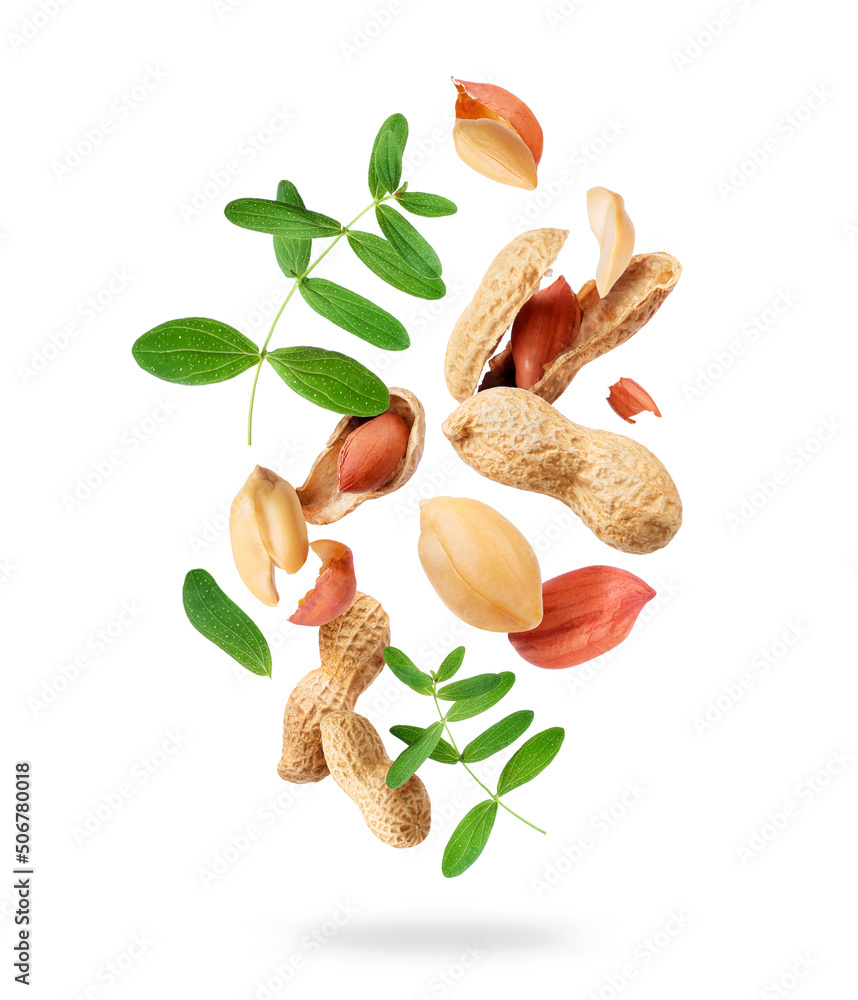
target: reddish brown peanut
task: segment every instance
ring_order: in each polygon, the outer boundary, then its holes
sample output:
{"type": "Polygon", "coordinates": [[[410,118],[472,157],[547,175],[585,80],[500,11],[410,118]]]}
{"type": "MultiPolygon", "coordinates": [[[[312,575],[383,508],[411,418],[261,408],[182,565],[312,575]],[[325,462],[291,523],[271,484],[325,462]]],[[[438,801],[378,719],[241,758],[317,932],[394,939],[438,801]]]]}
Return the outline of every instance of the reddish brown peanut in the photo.
{"type": "Polygon", "coordinates": [[[422,455],[425,433],[425,417],[423,407],[415,395],[406,389],[389,387],[391,402],[388,412],[400,417],[408,429],[408,439],[404,457],[386,480],[374,488],[360,493],[342,492],[337,489],[338,469],[341,452],[352,433],[365,425],[361,418],[350,416],[343,417],[336,426],[325,447],[315,460],[304,484],[296,489],[306,522],[318,525],[330,524],[342,518],[363,503],[392,493],[407,483],[416,470],[422,455]]]}
{"type": "Polygon", "coordinates": [[[462,403],[443,424],[444,432],[461,458],[477,472],[494,481],[520,489],[552,496],[569,506],[600,539],[618,550],[639,554],[655,551],[668,543],[680,527],[683,508],[674,482],[660,461],[640,443],[616,434],[576,425],[559,413],[554,407],[528,390],[499,387],[483,391],[462,403]]]}
{"type": "Polygon", "coordinates": [[[321,722],[322,745],[327,765],[334,780],[358,806],[368,827],[376,837],[388,845],[398,848],[414,847],[428,836],[431,822],[431,808],[428,794],[420,778],[415,775],[397,789],[387,787],[386,776],[392,762],[377,731],[367,719],[350,711],[333,711],[325,715],[321,722]]]}
{"type": "Polygon", "coordinates": [[[410,429],[398,414],[389,411],[360,425],[348,435],[339,455],[337,469],[337,490],[341,493],[363,493],[376,489],[389,479],[406,455],[410,429]]]}
{"type": "Polygon", "coordinates": [[[508,638],[518,654],[532,665],[551,669],[572,667],[604,654],[615,647],[627,637],[644,605],[657,593],[640,578],[622,569],[608,566],[588,566],[553,578],[543,585],[544,616],[540,624],[528,632],[511,634],[508,638]]]}
{"type": "Polygon", "coordinates": [[[581,309],[577,297],[562,275],[550,286],[535,293],[522,307],[513,324],[510,343],[515,372],[515,384],[520,388],[528,389],[543,377],[545,367],[561,353],[571,346],[579,330],[581,321],[581,309]]]}
{"type": "Polygon", "coordinates": [[[348,610],[339,618],[319,628],[320,667],[310,672],[297,684],[289,698],[284,714],[282,755],[278,768],[279,776],[285,780],[300,783],[320,781],[328,774],[321,741],[320,722],[328,712],[338,710],[352,711],[358,697],[372,682],[384,667],[383,650],[390,642],[389,619],[379,602],[365,594],[358,592],[348,610]]]}
{"type": "Polygon", "coordinates": [[[511,632],[533,628],[542,618],[541,580],[538,562],[532,547],[514,525],[491,507],[471,498],[438,497],[421,504],[420,533],[418,552],[423,569],[439,597],[457,617],[469,624],[488,631],[511,632]]]}

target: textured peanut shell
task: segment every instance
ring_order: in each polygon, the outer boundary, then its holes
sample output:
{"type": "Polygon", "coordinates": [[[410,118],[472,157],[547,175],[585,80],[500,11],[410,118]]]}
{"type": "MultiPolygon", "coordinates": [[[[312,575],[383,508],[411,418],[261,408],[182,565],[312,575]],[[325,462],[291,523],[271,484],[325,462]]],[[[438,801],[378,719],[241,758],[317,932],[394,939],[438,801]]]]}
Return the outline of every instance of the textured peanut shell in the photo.
{"type": "Polygon", "coordinates": [[[313,464],[306,480],[296,491],[307,522],[318,525],[330,524],[340,519],[366,501],[392,493],[406,484],[416,470],[422,455],[425,435],[425,414],[421,403],[414,394],[403,388],[389,387],[391,401],[390,410],[400,416],[410,429],[406,454],[388,480],[376,489],[363,493],[338,493],[337,488],[337,466],[340,452],[350,433],[369,418],[346,416],[336,426],[326,445],[313,464]]]}
{"type": "Polygon", "coordinates": [[[531,391],[551,403],[561,395],[584,365],[628,340],[649,321],[678,281],[682,269],[677,259],[664,252],[634,255],[629,265],[605,297],[600,299],[593,280],[587,282],[577,295],[583,312],[579,333],[572,347],[559,355],[546,369],[544,376],[531,387],[531,391]]]}
{"type": "Polygon", "coordinates": [[[461,402],[476,391],[482,369],[523,305],[538,288],[541,280],[561,250],[569,230],[542,228],[520,234],[501,250],[490,265],[472,299],[458,320],[449,338],[445,361],[445,376],[447,387],[454,398],[461,402]]]}
{"type": "Polygon", "coordinates": [[[353,602],[343,615],[319,629],[319,641],[321,666],[307,674],[295,687],[288,700],[284,715],[282,756],[278,766],[279,777],[292,782],[301,783],[320,781],[329,773],[322,749],[320,723],[327,712],[338,710],[352,711],[358,697],[372,682],[384,667],[383,650],[390,642],[389,620],[379,601],[358,591],[353,602]]]}
{"type": "Polygon", "coordinates": [[[681,526],[682,506],[676,487],[662,463],[646,447],[624,436],[574,424],[543,399],[524,389],[497,387],[480,392],[460,405],[444,422],[442,429],[463,461],[480,474],[496,482],[524,490],[552,496],[569,506],[602,541],[621,551],[640,554],[655,551],[668,543],[681,526]]]}
{"type": "Polygon", "coordinates": [[[321,725],[322,744],[329,769],[335,781],[357,805],[372,833],[386,844],[398,848],[414,847],[428,836],[431,822],[431,808],[428,794],[420,778],[415,775],[397,789],[387,788],[386,777],[392,762],[376,729],[366,718],[350,711],[336,711],[326,714],[321,725]]]}

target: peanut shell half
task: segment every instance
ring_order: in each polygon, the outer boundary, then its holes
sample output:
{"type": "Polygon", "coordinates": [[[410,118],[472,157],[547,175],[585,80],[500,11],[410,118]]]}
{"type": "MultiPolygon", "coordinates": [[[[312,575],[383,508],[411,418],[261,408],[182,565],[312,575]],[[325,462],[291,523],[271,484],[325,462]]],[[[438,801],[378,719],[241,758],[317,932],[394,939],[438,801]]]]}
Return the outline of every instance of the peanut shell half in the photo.
{"type": "Polygon", "coordinates": [[[531,387],[531,391],[552,404],[561,395],[584,365],[628,340],[649,321],[678,281],[682,270],[679,261],[666,252],[633,255],[629,265],[604,298],[599,297],[594,279],[589,281],[581,288],[578,297],[582,312],[581,326],[573,346],[558,356],[546,369],[544,376],[531,387]]]}
{"type": "Polygon", "coordinates": [[[543,277],[564,245],[569,230],[543,228],[525,232],[516,237],[500,251],[487,270],[471,301],[458,320],[449,338],[445,361],[445,376],[447,387],[455,399],[462,402],[475,392],[484,366],[522,306],[538,288],[543,277]]]}

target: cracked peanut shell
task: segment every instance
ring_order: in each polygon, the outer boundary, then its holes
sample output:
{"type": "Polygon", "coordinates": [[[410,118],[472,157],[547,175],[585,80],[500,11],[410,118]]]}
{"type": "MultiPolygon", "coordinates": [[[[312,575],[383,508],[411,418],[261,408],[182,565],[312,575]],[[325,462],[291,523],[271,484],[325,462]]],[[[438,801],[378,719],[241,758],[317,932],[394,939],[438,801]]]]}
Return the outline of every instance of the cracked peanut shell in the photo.
{"type": "Polygon", "coordinates": [[[516,237],[500,251],[490,265],[472,299],[459,318],[449,338],[445,361],[445,380],[451,395],[461,403],[475,392],[484,366],[523,305],[539,287],[540,282],[564,245],[569,230],[543,228],[525,232],[516,237]]]}
{"type": "Polygon", "coordinates": [[[304,484],[296,489],[306,522],[318,525],[326,525],[337,521],[365,502],[394,492],[407,483],[416,470],[422,456],[425,434],[425,415],[423,407],[418,398],[408,390],[396,387],[389,387],[391,403],[388,411],[397,414],[405,422],[409,432],[405,456],[387,480],[376,488],[363,493],[339,493],[337,486],[337,471],[340,452],[352,431],[372,418],[348,416],[339,421],[324,448],[314,462],[304,484]]]}

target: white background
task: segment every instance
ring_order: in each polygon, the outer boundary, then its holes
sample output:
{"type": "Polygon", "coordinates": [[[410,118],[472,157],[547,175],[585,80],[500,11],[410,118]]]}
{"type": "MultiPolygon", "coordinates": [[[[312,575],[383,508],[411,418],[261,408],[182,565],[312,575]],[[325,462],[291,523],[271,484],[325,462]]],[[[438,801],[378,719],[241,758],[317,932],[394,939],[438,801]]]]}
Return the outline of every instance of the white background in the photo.
{"type": "MultiPolygon", "coordinates": [[[[576,998],[843,996],[855,984],[855,789],[856,751],[854,634],[856,571],[853,293],[856,254],[854,27],[842,3],[561,0],[529,4],[408,0],[306,5],[262,0],[53,1],[15,0],[3,6],[3,407],[5,482],[0,546],[5,653],[2,720],[7,806],[0,901],[3,979],[11,981],[12,762],[33,761],[35,875],[33,995],[51,1000],[191,996],[514,997],[534,988],[576,998]],[[429,416],[425,458],[408,488],[310,536],[333,536],[353,546],[360,588],[380,599],[392,617],[393,640],[428,668],[461,642],[472,670],[517,670],[507,709],[533,707],[537,726],[565,725],[568,738],[557,761],[510,804],[550,831],[544,838],[503,813],[481,860],[457,881],[440,876],[443,843],[475,794],[453,768],[425,765],[436,825],[421,848],[397,853],[370,836],[354,806],[331,781],[295,789],[277,778],[283,706],[296,680],[318,664],[315,631],[284,624],[316,573],[313,556],[297,578],[281,577],[281,610],[256,606],[232,567],[223,513],[256,461],[300,484],[336,420],[262,372],[252,450],[243,443],[250,374],[213,388],[159,384],[133,364],[129,347],[140,333],[169,318],[202,314],[233,323],[260,342],[285,284],[267,238],[229,226],[221,207],[236,196],[273,197],[279,178],[296,181],[309,207],[348,220],[366,203],[365,164],[377,125],[396,110],[412,124],[406,171],[413,187],[454,198],[457,216],[416,222],[441,254],[450,295],[438,304],[411,299],[378,281],[339,245],[319,272],[370,296],[406,321],[414,347],[387,357],[291,302],[272,344],[309,343],[350,352],[422,398],[429,416]],[[597,183],[622,192],[636,227],[638,251],[669,250],[685,267],[678,288],[635,340],[584,369],[557,407],[575,421],[633,435],[666,462],[685,501],[685,525],[667,549],[639,558],[607,549],[555,500],[494,485],[460,464],[438,428],[453,406],[441,376],[446,336],[492,257],[515,233],[540,224],[571,229],[555,270],[577,288],[594,273],[598,249],[586,221],[585,190],[597,183]],[[459,626],[432,592],[416,561],[417,499],[437,493],[474,496],[495,506],[528,533],[548,576],[605,562],[637,572],[660,592],[625,645],[607,658],[570,671],[543,672],[517,659],[503,637],[459,626]],[[533,106],[546,137],[537,194],[498,186],[466,169],[452,150],[453,74],[507,86],[533,106]],[[203,565],[257,618],[276,648],[273,681],[245,673],[187,625],[180,603],[182,577],[203,565]],[[625,426],[604,403],[607,387],[623,375],[643,383],[665,414],[625,426]],[[106,117],[112,129],[70,170],[65,158],[106,117]],[[232,159],[240,169],[221,191],[206,187],[232,159]],[[68,504],[79,477],[97,483],[84,502],[68,504]],[[753,683],[737,702],[733,685],[745,673],[753,683]]],[[[379,726],[429,722],[426,704],[386,675],[357,704],[379,726]]]]}

